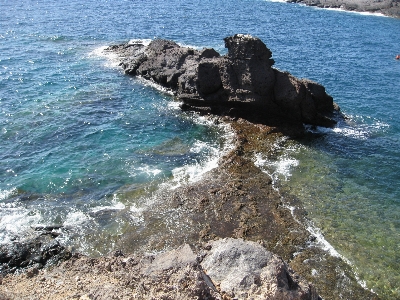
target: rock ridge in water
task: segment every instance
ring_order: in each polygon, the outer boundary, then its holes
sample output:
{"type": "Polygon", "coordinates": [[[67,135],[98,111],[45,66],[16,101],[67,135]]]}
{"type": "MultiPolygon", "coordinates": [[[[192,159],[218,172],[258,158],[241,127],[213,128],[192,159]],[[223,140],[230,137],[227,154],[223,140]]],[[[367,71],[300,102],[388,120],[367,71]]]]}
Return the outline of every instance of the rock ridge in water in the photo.
{"type": "Polygon", "coordinates": [[[207,49],[199,50],[183,47],[172,41],[158,39],[154,40],[147,46],[140,43],[109,46],[106,50],[118,53],[120,63],[126,74],[143,77],[173,91],[176,97],[182,101],[182,109],[243,118],[253,122],[268,124],[285,123],[301,125],[306,124],[329,127],[335,124],[333,116],[339,109],[322,85],[307,79],[299,79],[288,73],[273,68],[272,53],[260,39],[249,35],[237,34],[224,39],[229,54],[222,56],[213,49],[207,49]]]}

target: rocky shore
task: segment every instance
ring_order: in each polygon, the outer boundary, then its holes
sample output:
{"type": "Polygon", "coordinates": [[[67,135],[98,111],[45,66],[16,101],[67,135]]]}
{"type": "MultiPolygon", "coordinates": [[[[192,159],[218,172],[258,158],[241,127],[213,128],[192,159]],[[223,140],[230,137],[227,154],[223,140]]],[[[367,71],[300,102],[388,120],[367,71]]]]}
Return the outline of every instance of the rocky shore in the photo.
{"type": "Polygon", "coordinates": [[[400,0],[287,0],[287,2],[294,3],[299,3],[304,4],[310,6],[316,6],[322,8],[334,8],[346,10],[351,11],[363,12],[374,13],[380,13],[387,16],[393,17],[400,18],[400,0]]]}
{"type": "Polygon", "coordinates": [[[144,225],[141,230],[122,237],[115,249],[125,249],[100,258],[91,258],[76,254],[68,255],[60,248],[47,268],[42,268],[45,264],[38,265],[33,255],[23,259],[23,266],[9,266],[12,256],[3,264],[2,270],[25,270],[21,273],[3,272],[0,288],[0,299],[321,299],[379,299],[376,295],[362,287],[352,269],[341,257],[322,247],[320,239],[308,231],[307,215],[298,200],[290,195],[282,195],[273,185],[270,177],[255,165],[255,155],[259,154],[272,159],[277,156],[276,145],[305,134],[302,124],[332,126],[338,108],[322,86],[308,80],[298,79],[287,73],[272,68],[271,51],[258,39],[250,36],[236,35],[225,39],[228,50],[227,56],[221,56],[212,49],[197,50],[181,47],[172,41],[156,40],[149,45],[129,44],[112,46],[107,49],[118,54],[122,66],[127,74],[139,75],[172,90],[184,108],[210,115],[214,122],[228,124],[235,133],[233,149],[221,158],[217,167],[205,174],[199,181],[173,189],[160,189],[149,195],[148,207],[143,213],[144,225]],[[170,224],[161,222],[167,216],[170,224]]]}

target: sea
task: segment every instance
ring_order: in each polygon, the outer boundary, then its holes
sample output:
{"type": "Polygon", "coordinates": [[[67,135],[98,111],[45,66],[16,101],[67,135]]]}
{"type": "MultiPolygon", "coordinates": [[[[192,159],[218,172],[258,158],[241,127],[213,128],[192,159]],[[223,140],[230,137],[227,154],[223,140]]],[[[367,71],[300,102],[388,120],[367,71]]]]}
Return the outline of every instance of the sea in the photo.
{"type": "Polygon", "coordinates": [[[60,225],[60,242],[74,250],[90,255],[101,255],[112,251],[116,241],[135,226],[143,209],[137,199],[162,187],[172,188],[199,179],[206,171],[215,167],[220,156],[230,148],[232,137],[230,129],[193,113],[181,111],[178,103],[170,93],[141,79],[124,75],[115,60],[102,50],[109,45],[136,40],[149,41],[156,38],[172,39],[182,45],[198,48],[212,47],[222,54],[226,53],[223,38],[238,33],[249,34],[259,37],[272,51],[276,68],[321,83],[339,106],[344,116],[334,128],[307,127],[307,133],[303,139],[284,139],[277,147],[279,155],[272,161],[255,154],[255,162],[273,177],[275,187],[300,199],[308,213],[310,231],[319,234],[325,245],[350,263],[361,284],[377,293],[384,299],[400,299],[400,117],[400,60],[394,59],[400,52],[400,20],[376,14],[366,14],[316,8],[282,2],[259,0],[183,1],[103,0],[69,1],[0,0],[0,245],[29,238],[34,227],[60,225]]]}

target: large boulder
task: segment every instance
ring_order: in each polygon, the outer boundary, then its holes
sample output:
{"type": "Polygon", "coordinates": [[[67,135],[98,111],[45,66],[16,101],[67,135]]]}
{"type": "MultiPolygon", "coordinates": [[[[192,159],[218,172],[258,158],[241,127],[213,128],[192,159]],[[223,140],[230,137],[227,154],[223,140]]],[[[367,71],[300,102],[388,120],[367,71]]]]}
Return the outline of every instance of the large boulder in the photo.
{"type": "Polygon", "coordinates": [[[272,53],[260,39],[249,35],[238,34],[224,39],[228,52],[226,56],[221,56],[213,49],[207,49],[199,50],[183,47],[172,41],[156,39],[146,46],[140,43],[111,46],[107,50],[118,54],[121,60],[121,65],[127,74],[141,76],[173,91],[178,99],[183,103],[182,108],[225,115],[235,116],[267,124],[273,120],[298,124],[308,124],[326,126],[331,126],[336,123],[332,118],[332,113],[339,108],[334,105],[333,99],[326,93],[325,88],[317,83],[304,79],[299,79],[287,72],[283,72],[273,68],[272,53]]]}
{"type": "Polygon", "coordinates": [[[212,281],[214,285],[219,287],[221,293],[235,299],[272,299],[276,300],[313,299],[317,300],[318,296],[314,287],[298,277],[290,267],[278,256],[268,251],[259,244],[249,241],[245,241],[241,239],[226,238],[209,243],[211,248],[207,253],[201,263],[202,268],[212,281]]]}

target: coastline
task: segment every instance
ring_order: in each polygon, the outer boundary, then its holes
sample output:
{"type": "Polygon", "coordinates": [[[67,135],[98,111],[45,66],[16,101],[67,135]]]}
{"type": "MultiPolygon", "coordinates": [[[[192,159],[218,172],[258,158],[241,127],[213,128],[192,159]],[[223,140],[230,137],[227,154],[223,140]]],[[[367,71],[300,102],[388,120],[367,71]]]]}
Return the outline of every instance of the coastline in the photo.
{"type": "Polygon", "coordinates": [[[338,9],[346,11],[350,11],[362,13],[380,14],[389,17],[400,18],[400,2],[391,0],[378,1],[380,2],[367,0],[368,1],[358,0],[296,0],[285,0],[289,3],[294,3],[303,4],[309,6],[314,6],[320,8],[338,9]]]}
{"type": "MultiPolygon", "coordinates": [[[[276,154],[273,148],[274,141],[284,135],[294,138],[302,134],[302,130],[296,127],[273,127],[251,123],[242,119],[235,120],[224,117],[219,122],[228,122],[234,130],[236,135],[234,148],[220,160],[218,167],[206,173],[200,181],[170,190],[160,190],[153,195],[156,206],[144,213],[144,218],[149,222],[157,223],[157,216],[167,214],[173,215],[173,222],[187,229],[171,231],[167,228],[158,228],[158,232],[148,232],[147,248],[157,252],[175,249],[186,242],[199,251],[207,241],[230,237],[259,242],[265,249],[277,254],[287,262],[295,272],[315,286],[319,295],[326,299],[337,299],[341,297],[348,299],[379,299],[376,295],[360,286],[350,266],[341,258],[333,255],[316,244],[316,238],[307,230],[306,213],[301,207],[301,203],[289,195],[282,195],[273,187],[271,178],[254,165],[254,153],[262,153],[271,158],[276,154]],[[288,208],[289,203],[295,210],[288,208]]],[[[99,281],[86,282],[84,286],[78,283],[74,286],[67,284],[68,280],[64,276],[74,276],[78,278],[97,278],[95,273],[89,270],[91,265],[96,264],[106,266],[112,258],[105,257],[96,259],[78,256],[79,263],[66,261],[60,265],[41,270],[33,269],[25,273],[3,277],[0,289],[3,299],[31,299],[32,294],[40,295],[44,286],[46,293],[41,295],[49,299],[65,299],[79,294],[78,299],[87,299],[89,291],[99,284],[99,281]]],[[[122,294],[134,290],[119,280],[116,272],[108,271],[102,280],[104,285],[113,283],[122,294]]],[[[132,243],[138,237],[133,234],[130,238],[126,236],[125,243],[132,243]]],[[[132,255],[141,255],[139,251],[132,255]]]]}
{"type": "MultiPolygon", "coordinates": [[[[298,275],[313,284],[324,299],[335,299],[343,297],[347,299],[379,299],[376,295],[361,286],[351,268],[345,260],[328,249],[321,247],[317,236],[310,232],[307,215],[298,199],[288,195],[282,195],[274,184],[273,179],[256,165],[255,156],[259,154],[271,159],[278,155],[275,145],[277,141],[288,138],[295,139],[305,134],[302,124],[273,117],[273,125],[260,124],[256,121],[251,122],[239,117],[216,117],[214,122],[229,125],[235,133],[233,149],[221,158],[217,167],[208,172],[198,181],[172,189],[159,189],[150,196],[147,209],[143,214],[145,225],[139,234],[124,235],[115,249],[130,245],[135,245],[132,256],[140,256],[146,251],[159,253],[178,250],[185,244],[189,244],[200,253],[208,242],[229,237],[249,241],[255,241],[265,249],[280,255],[298,275]],[[159,219],[169,217],[170,224],[160,224],[159,219]]],[[[81,277],[96,278],[96,274],[89,269],[92,264],[101,264],[107,272],[101,283],[105,285],[111,282],[124,293],[137,292],[136,288],[119,281],[119,275],[113,273],[110,263],[113,257],[126,256],[117,250],[111,256],[94,259],[74,254],[72,260],[68,260],[60,265],[43,270],[33,267],[24,274],[6,276],[2,281],[1,289],[5,299],[23,299],[33,293],[41,295],[44,283],[47,288],[43,296],[52,299],[65,299],[66,292],[71,298],[90,299],[90,290],[98,286],[99,282],[81,284],[81,277]],[[68,272],[76,277],[76,287],[67,284],[63,274],[68,272]],[[76,263],[86,270],[84,275],[73,265],[76,263]],[[18,292],[22,290],[27,291],[28,295],[18,292]],[[53,289],[55,283],[58,289],[53,289]]],[[[199,110],[204,113],[204,109],[199,110]]]]}

